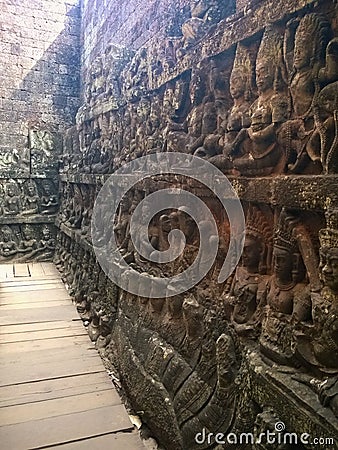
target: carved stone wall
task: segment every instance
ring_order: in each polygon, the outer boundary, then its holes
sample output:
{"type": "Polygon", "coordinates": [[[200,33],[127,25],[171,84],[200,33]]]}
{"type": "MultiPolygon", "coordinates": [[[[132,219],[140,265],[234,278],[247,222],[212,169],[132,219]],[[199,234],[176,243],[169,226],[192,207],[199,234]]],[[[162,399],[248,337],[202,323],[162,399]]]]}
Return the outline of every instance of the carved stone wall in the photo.
{"type": "MultiPolygon", "coordinates": [[[[338,256],[338,115],[337,91],[338,76],[338,9],[335,1],[254,1],[246,8],[227,1],[189,2],[187,16],[175,34],[163,33],[162,39],[148,40],[142,25],[139,32],[147,46],[133,48],[100,36],[87,50],[82,104],[77,113],[76,125],[65,132],[61,169],[61,209],[57,220],[58,234],[55,259],[93,341],[115,368],[131,405],[166,449],[218,448],[216,434],[231,435],[233,440],[221,448],[262,449],[316,449],[315,439],[328,439],[325,449],[338,446],[338,364],[337,360],[338,256]],[[168,151],[198,156],[216,166],[229,178],[242,203],[246,221],[246,233],[242,258],[234,273],[221,285],[216,280],[229,246],[230,231],[227,216],[210,190],[179,177],[153,176],[136,183],[122,201],[116,218],[107,215],[113,226],[96,239],[97,248],[116,238],[122,260],[139,273],[165,278],[188,267],[196,257],[201,239],[197,229],[208,230],[208,222],[193,223],[181,205],[154,215],[147,234],[155,250],[167,251],[169,231],[179,228],[186,237],[186,248],[172,264],[160,265],[140,257],[130,237],[130,219],[140,201],[162,188],[179,187],[199,197],[213,213],[219,238],[219,248],[215,262],[205,278],[187,292],[173,296],[169,293],[163,298],[133,294],[115,286],[95,260],[90,230],[95,199],[109,175],[130,161],[152,154],[154,162],[168,151]],[[256,435],[269,431],[279,433],[278,444],[234,441],[242,432],[256,435]],[[298,443],[283,440],[284,432],[298,435],[298,443]]],[[[137,28],[129,27],[135,37],[137,28]]]]}
{"type": "Polygon", "coordinates": [[[1,0],[0,5],[1,12],[0,25],[1,46],[0,65],[0,199],[0,258],[1,262],[51,259],[55,246],[56,231],[54,223],[58,207],[58,182],[59,160],[62,154],[63,140],[63,132],[74,123],[75,114],[79,105],[80,19],[80,9],[78,0],[36,1],[24,1],[16,2],[1,0]]]}

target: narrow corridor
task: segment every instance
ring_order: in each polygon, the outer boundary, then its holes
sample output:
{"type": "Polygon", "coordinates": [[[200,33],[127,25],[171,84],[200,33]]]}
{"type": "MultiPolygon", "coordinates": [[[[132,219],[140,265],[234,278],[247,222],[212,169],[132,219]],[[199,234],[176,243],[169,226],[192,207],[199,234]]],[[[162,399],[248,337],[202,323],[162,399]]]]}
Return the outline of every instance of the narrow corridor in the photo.
{"type": "Polygon", "coordinates": [[[0,353],[1,357],[0,374],[0,446],[2,450],[21,450],[51,448],[104,450],[137,449],[144,448],[138,434],[134,430],[127,413],[96,351],[87,334],[56,269],[51,263],[31,263],[0,265],[0,353]]]}

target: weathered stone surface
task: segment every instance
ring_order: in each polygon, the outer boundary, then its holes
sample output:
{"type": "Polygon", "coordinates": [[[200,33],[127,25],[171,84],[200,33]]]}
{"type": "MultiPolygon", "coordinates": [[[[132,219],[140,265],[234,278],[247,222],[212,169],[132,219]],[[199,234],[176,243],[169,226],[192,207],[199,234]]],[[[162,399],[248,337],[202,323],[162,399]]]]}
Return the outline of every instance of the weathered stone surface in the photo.
{"type": "Polygon", "coordinates": [[[55,246],[55,230],[52,226],[58,206],[57,178],[62,147],[61,131],[73,123],[78,105],[79,91],[79,61],[80,57],[79,44],[80,8],[78,2],[50,1],[33,1],[13,2],[9,0],[0,0],[0,8],[2,12],[0,29],[1,37],[1,54],[0,61],[1,71],[0,136],[0,222],[2,226],[1,245],[4,245],[1,257],[1,261],[22,261],[37,259],[51,259],[55,246]],[[4,235],[16,251],[5,252],[4,235]]]}

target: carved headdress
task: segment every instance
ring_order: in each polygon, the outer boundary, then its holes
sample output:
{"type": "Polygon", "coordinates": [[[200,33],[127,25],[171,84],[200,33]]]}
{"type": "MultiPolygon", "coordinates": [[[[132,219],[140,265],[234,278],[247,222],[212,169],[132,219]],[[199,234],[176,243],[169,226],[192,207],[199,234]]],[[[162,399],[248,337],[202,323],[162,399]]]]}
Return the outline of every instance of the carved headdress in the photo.
{"type": "Polygon", "coordinates": [[[273,237],[273,231],[271,225],[268,220],[265,214],[258,208],[250,204],[247,215],[246,222],[246,234],[247,238],[251,238],[256,241],[258,246],[260,246],[261,256],[259,271],[261,273],[265,273],[266,269],[270,266],[271,261],[271,257],[273,237]]]}
{"type": "Polygon", "coordinates": [[[279,31],[275,29],[270,26],[267,26],[263,35],[259,48],[257,56],[257,63],[264,61],[268,62],[270,67],[275,69],[276,67],[280,66],[282,62],[283,52],[283,39],[282,35],[279,31]]]}
{"type": "Polygon", "coordinates": [[[290,212],[283,208],[280,214],[276,231],[275,232],[274,243],[274,247],[280,248],[285,250],[290,253],[294,253],[298,250],[297,241],[294,236],[293,232],[295,223],[299,221],[290,213],[290,212]]]}

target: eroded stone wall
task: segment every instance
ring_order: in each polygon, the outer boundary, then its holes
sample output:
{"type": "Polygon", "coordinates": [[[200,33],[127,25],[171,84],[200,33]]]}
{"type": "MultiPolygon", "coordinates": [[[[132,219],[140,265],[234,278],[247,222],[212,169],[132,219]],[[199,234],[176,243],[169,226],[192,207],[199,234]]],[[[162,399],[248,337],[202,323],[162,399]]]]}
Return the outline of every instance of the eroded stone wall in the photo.
{"type": "MultiPolygon", "coordinates": [[[[241,1],[234,16],[234,5],[202,0],[190,2],[187,17],[174,35],[164,33],[162,39],[144,40],[145,46],[124,46],[107,38],[105,48],[100,34],[94,43],[83,80],[83,102],[77,114],[77,126],[67,130],[61,168],[62,200],[58,221],[58,245],[55,259],[93,341],[115,368],[128,400],[162,445],[169,450],[215,448],[230,433],[231,441],[222,448],[260,449],[279,448],[316,449],[315,437],[328,447],[337,445],[338,433],[337,383],[338,227],[337,173],[338,169],[337,98],[338,68],[337,62],[338,14],[336,2],[320,1],[251,2],[246,9],[241,1]],[[242,203],[246,224],[246,236],[237,236],[213,191],[187,177],[168,175],[161,162],[169,152],[187,156],[180,167],[192,171],[189,155],[197,156],[226,174],[242,203]],[[209,219],[190,220],[187,207],[178,200],[174,206],[160,211],[151,219],[147,237],[141,233],[149,206],[144,205],[133,242],[130,221],[141,201],[163,188],[177,188],[188,191],[205,203],[212,213],[217,228],[211,231],[209,219]],[[208,238],[210,246],[218,236],[218,251],[205,278],[186,292],[177,293],[177,284],[167,282],[165,295],[157,296],[159,283],[189,268],[196,259],[201,240],[208,238]],[[155,251],[169,250],[168,234],[177,228],[185,235],[186,248],[171,264],[150,262],[135,249],[149,239],[155,251]],[[98,208],[93,205],[105,181],[119,169],[123,186],[133,183],[114,217],[109,190],[98,208]],[[244,244],[243,255],[233,274],[220,284],[217,279],[230,246],[231,233],[244,244]],[[240,433],[250,432],[257,437],[268,430],[280,433],[278,444],[239,442],[240,433]],[[282,446],[284,432],[297,434],[298,442],[282,446]],[[140,275],[146,276],[149,292],[134,284],[140,275]],[[135,173],[127,174],[122,167],[135,160],[135,173]],[[96,255],[107,255],[103,269],[97,262],[96,255]],[[160,174],[148,177],[146,171],[160,169],[160,174]],[[148,166],[143,163],[143,156],[151,158],[148,166]],[[91,229],[93,209],[97,216],[91,229]],[[112,252],[115,241],[119,252],[112,252]],[[124,279],[122,286],[116,273],[124,279]]],[[[214,187],[221,183],[221,176],[213,178],[214,187]]]]}
{"type": "Polygon", "coordinates": [[[63,139],[63,132],[74,123],[75,114],[79,105],[80,53],[80,11],[79,2],[75,0],[63,1],[13,1],[1,0],[0,5],[1,14],[0,25],[1,53],[0,58],[0,228],[0,262],[35,260],[44,260],[52,257],[55,246],[55,232],[54,223],[58,205],[58,179],[59,159],[62,153],[63,139]]]}

